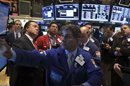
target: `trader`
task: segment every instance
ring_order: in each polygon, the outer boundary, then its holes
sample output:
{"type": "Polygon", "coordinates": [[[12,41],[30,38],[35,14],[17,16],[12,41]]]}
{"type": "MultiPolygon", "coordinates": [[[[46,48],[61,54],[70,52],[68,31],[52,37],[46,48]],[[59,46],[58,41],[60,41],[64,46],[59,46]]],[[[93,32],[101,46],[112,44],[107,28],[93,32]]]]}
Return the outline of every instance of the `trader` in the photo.
{"type": "Polygon", "coordinates": [[[102,80],[102,73],[100,67],[97,66],[92,58],[92,56],[88,53],[78,47],[79,46],[81,33],[78,26],[72,25],[66,25],[64,26],[63,26],[61,30],[62,30],[63,41],[62,45],[58,48],[56,49],[52,49],[41,52],[35,50],[33,51],[16,50],[12,50],[8,49],[11,48],[5,43],[3,43],[0,39],[0,45],[4,47],[6,49],[0,49],[3,52],[2,55],[7,58],[11,60],[15,61],[16,64],[21,64],[26,66],[41,67],[45,67],[47,71],[47,81],[46,86],[101,86],[102,80]],[[29,58],[26,58],[27,57],[29,58]]]}

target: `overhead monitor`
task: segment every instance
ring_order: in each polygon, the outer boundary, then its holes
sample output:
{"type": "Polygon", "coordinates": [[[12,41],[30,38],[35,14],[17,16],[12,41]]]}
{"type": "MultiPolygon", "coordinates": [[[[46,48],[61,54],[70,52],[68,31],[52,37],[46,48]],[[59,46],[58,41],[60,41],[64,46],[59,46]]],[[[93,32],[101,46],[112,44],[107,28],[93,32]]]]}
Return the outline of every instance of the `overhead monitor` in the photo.
{"type": "Polygon", "coordinates": [[[128,23],[130,19],[130,15],[129,12],[130,14],[130,9],[125,7],[117,6],[113,6],[111,16],[110,22],[115,23],[128,23]]]}
{"type": "Polygon", "coordinates": [[[48,25],[40,25],[40,29],[43,31],[47,31],[48,29],[48,25]]]}
{"type": "Polygon", "coordinates": [[[111,5],[106,5],[92,4],[82,4],[82,9],[81,20],[94,21],[108,21],[109,20],[110,6],[111,5]]]}
{"type": "Polygon", "coordinates": [[[42,16],[43,20],[54,20],[54,8],[52,4],[51,6],[47,6],[42,8],[42,16]]]}
{"type": "Polygon", "coordinates": [[[55,5],[55,14],[56,20],[79,20],[79,5],[77,4],[58,4],[60,5],[55,5]]]}
{"type": "Polygon", "coordinates": [[[7,30],[7,25],[9,13],[9,5],[0,1],[0,35],[2,35],[6,34],[7,30]]]}

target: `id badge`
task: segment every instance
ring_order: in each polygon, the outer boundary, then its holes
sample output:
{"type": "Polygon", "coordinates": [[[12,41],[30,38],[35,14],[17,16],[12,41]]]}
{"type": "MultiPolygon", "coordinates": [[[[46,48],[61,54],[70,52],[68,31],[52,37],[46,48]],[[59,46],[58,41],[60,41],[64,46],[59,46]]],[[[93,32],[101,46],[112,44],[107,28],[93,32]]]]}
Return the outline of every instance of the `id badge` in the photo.
{"type": "Polygon", "coordinates": [[[128,38],[127,41],[130,42],[130,38],[128,38]]]}
{"type": "Polygon", "coordinates": [[[84,50],[89,51],[91,49],[88,47],[83,47],[84,50]]]}
{"type": "Polygon", "coordinates": [[[82,66],[83,66],[85,62],[83,57],[81,56],[77,56],[75,60],[76,62],[82,66]]]}
{"type": "Polygon", "coordinates": [[[110,41],[113,41],[113,38],[111,36],[110,41]]]}

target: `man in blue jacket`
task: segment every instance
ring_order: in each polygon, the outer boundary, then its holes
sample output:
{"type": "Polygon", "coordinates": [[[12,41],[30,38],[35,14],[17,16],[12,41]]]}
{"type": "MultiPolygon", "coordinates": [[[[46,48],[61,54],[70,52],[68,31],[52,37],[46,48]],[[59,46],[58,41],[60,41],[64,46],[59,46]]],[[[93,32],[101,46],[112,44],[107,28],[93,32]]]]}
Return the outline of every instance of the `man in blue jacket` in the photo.
{"type": "MultiPolygon", "coordinates": [[[[7,51],[3,53],[4,57],[5,57],[16,62],[16,64],[21,65],[35,67],[45,67],[47,71],[46,74],[47,78],[46,82],[47,80],[46,86],[101,86],[102,78],[102,73],[100,67],[97,66],[91,55],[80,48],[78,46],[80,42],[81,34],[81,33],[78,26],[72,25],[66,25],[61,28],[62,32],[63,41],[62,46],[56,49],[47,50],[42,52],[39,52],[35,50],[33,51],[14,50],[9,51],[11,50],[7,49],[7,51]],[[26,58],[27,57],[29,58],[26,58]]],[[[3,44],[7,47],[5,48],[10,48],[5,44],[3,44]]],[[[2,43],[1,41],[0,43],[2,43]]],[[[1,48],[0,50],[2,50],[1,48]]]]}

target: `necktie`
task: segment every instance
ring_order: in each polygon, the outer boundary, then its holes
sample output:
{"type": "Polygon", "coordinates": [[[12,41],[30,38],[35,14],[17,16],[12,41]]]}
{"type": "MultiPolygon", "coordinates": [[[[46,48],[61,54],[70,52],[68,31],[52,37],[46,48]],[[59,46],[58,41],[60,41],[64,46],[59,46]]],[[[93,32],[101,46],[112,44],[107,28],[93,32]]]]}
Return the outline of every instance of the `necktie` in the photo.
{"type": "Polygon", "coordinates": [[[68,59],[67,60],[69,68],[71,68],[72,62],[72,58],[73,56],[70,52],[68,55],[68,59]]]}
{"type": "Polygon", "coordinates": [[[35,42],[32,42],[33,45],[36,50],[37,50],[37,46],[33,43],[35,42]]]}
{"type": "Polygon", "coordinates": [[[16,33],[16,40],[18,37],[18,33],[16,33]]]}

